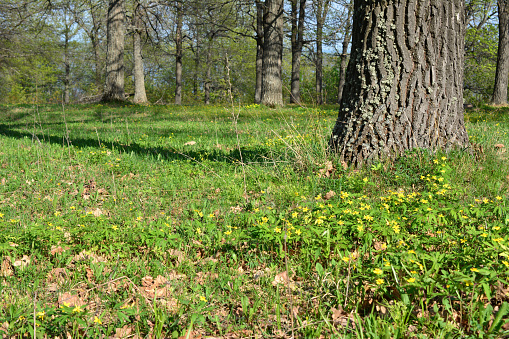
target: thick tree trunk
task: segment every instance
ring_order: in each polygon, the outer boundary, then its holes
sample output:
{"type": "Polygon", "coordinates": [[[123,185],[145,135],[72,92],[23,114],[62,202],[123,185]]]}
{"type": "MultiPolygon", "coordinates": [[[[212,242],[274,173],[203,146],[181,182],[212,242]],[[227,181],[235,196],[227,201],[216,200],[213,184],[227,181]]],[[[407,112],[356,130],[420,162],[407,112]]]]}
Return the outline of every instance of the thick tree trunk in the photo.
{"type": "Polygon", "coordinates": [[[142,55],[141,36],[141,8],[140,4],[136,1],[133,20],[134,28],[133,39],[134,73],[135,86],[134,103],[147,103],[147,98],[145,89],[144,72],[144,68],[142,55]]]}
{"type": "Polygon", "coordinates": [[[347,24],[345,28],[345,31],[342,44],[342,53],[340,57],[340,77],[338,87],[338,94],[337,103],[339,104],[342,98],[344,86],[346,79],[346,74],[348,51],[348,47],[350,43],[351,37],[351,29],[352,25],[351,24],[353,9],[352,2],[348,9],[347,24]]]}
{"type": "Polygon", "coordinates": [[[124,0],[109,0],[107,27],[107,71],[105,91],[103,98],[103,101],[125,101],[124,84],[124,54],[125,16],[125,5],[124,0]]]}
{"type": "Polygon", "coordinates": [[[509,1],[505,0],[498,0],[499,35],[499,39],[497,61],[494,91],[492,101],[493,104],[500,105],[507,105],[509,66],[509,1]]]}
{"type": "Polygon", "coordinates": [[[261,104],[262,80],[263,58],[263,35],[264,37],[263,28],[264,4],[261,0],[256,0],[257,15],[256,36],[257,47],[256,56],[256,72],[255,93],[254,104],[261,104]]]}
{"type": "Polygon", "coordinates": [[[268,106],[283,106],[282,85],[282,66],[281,62],[282,58],[283,28],[283,0],[266,0],[265,4],[264,23],[264,39],[263,58],[262,81],[262,90],[261,103],[268,106]]]}
{"type": "Polygon", "coordinates": [[[181,104],[182,86],[182,58],[183,54],[182,39],[182,34],[183,14],[182,3],[179,1],[176,2],[177,18],[177,23],[175,40],[176,46],[176,58],[175,81],[176,86],[175,91],[175,104],[179,105],[181,104]]]}
{"type": "Polygon", "coordinates": [[[303,37],[305,13],[306,0],[291,0],[292,10],[291,14],[292,22],[291,44],[292,50],[292,60],[291,83],[291,88],[290,103],[300,103],[301,99],[300,92],[300,65],[303,43],[303,37]],[[300,3],[299,7],[296,6],[300,3]]]}
{"type": "Polygon", "coordinates": [[[464,13],[464,0],[388,0],[384,1],[354,0],[352,51],[347,71],[347,80],[337,121],[330,140],[330,147],[340,154],[342,160],[357,165],[382,157],[397,155],[414,148],[437,149],[468,145],[468,137],[464,126],[463,111],[464,13]]]}

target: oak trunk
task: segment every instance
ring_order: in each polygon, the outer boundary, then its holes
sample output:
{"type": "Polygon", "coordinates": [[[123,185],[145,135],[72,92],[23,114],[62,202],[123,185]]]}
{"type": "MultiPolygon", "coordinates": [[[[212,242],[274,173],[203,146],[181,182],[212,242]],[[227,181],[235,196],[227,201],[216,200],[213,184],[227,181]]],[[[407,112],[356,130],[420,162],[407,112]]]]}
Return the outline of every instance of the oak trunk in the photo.
{"type": "Polygon", "coordinates": [[[337,121],[330,140],[330,146],[344,161],[357,165],[382,157],[397,155],[412,148],[436,149],[440,148],[447,149],[468,144],[468,136],[464,125],[463,110],[464,11],[464,0],[354,0],[354,7],[351,57],[347,70],[347,79],[337,121]]]}

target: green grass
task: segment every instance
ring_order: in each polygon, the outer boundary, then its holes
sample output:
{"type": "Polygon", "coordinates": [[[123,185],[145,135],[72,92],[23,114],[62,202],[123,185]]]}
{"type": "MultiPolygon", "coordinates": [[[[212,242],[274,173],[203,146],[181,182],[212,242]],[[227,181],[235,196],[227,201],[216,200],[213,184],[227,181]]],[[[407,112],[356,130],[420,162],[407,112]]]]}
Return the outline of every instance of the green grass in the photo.
{"type": "Polygon", "coordinates": [[[0,330],[11,336],[34,335],[41,338],[68,335],[74,337],[131,336],[163,338],[196,335],[220,337],[249,337],[424,338],[469,337],[499,338],[509,335],[509,231],[508,199],[509,171],[506,149],[509,144],[509,121],[507,109],[484,107],[466,114],[467,127],[473,146],[468,149],[435,154],[417,149],[394,160],[377,163],[361,169],[346,169],[324,149],[337,114],[337,107],[316,108],[288,107],[275,110],[252,105],[243,107],[107,106],[23,106],[0,106],[0,216],[0,330]]]}

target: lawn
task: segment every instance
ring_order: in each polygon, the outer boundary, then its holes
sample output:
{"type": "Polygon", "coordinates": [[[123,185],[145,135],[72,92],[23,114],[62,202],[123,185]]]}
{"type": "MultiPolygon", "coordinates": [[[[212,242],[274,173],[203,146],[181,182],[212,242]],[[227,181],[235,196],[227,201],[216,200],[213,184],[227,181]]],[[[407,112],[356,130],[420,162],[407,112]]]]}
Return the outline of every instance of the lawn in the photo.
{"type": "Polygon", "coordinates": [[[435,153],[418,149],[391,160],[377,162],[360,169],[348,168],[326,151],[327,140],[337,115],[337,107],[290,107],[271,109],[253,105],[236,107],[103,105],[69,106],[0,105],[0,334],[10,337],[135,338],[442,338],[450,337],[493,338],[509,337],[509,161],[509,109],[484,107],[466,113],[467,128],[472,145],[466,149],[435,153]]]}

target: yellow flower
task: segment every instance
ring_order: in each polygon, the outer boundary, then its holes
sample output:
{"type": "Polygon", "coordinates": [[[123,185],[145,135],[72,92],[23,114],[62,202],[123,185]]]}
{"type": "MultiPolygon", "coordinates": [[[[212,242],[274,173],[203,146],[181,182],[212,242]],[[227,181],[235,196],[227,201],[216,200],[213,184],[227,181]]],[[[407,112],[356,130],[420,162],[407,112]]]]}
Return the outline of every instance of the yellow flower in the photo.
{"type": "Polygon", "coordinates": [[[278,227],[274,229],[274,232],[279,233],[281,233],[281,228],[278,228],[278,227]]]}
{"type": "Polygon", "coordinates": [[[345,256],[343,258],[342,256],[342,260],[345,262],[347,262],[351,259],[350,258],[345,256]]]}
{"type": "Polygon", "coordinates": [[[494,225],[493,230],[500,230],[500,227],[499,226],[495,226],[494,225]]]}
{"type": "Polygon", "coordinates": [[[382,279],[377,279],[376,282],[377,285],[380,285],[384,283],[384,280],[382,279]]]}
{"type": "Polygon", "coordinates": [[[4,214],[2,213],[0,213],[0,218],[3,218],[4,214]]]}
{"type": "Polygon", "coordinates": [[[300,235],[302,232],[298,229],[294,232],[298,235],[300,235]]]}
{"type": "Polygon", "coordinates": [[[118,228],[118,226],[114,225],[112,227],[113,230],[117,230],[118,228]]]}
{"type": "Polygon", "coordinates": [[[509,262],[505,261],[502,261],[502,262],[505,266],[509,268],[509,262]]]}
{"type": "Polygon", "coordinates": [[[374,272],[376,275],[380,275],[384,272],[379,268],[376,268],[373,270],[373,274],[374,272]]]}
{"type": "Polygon", "coordinates": [[[200,301],[207,302],[207,298],[206,300],[205,296],[200,296],[200,301]]]}
{"type": "Polygon", "coordinates": [[[197,234],[201,234],[202,232],[201,228],[197,228],[196,231],[197,234]]]}
{"type": "Polygon", "coordinates": [[[60,211],[56,211],[55,213],[54,211],[54,214],[57,218],[61,213],[60,211]]]}
{"type": "Polygon", "coordinates": [[[362,225],[359,225],[357,228],[359,232],[362,232],[364,228],[362,225]]]}
{"type": "Polygon", "coordinates": [[[368,178],[364,178],[363,181],[363,182],[367,183],[368,182],[368,178]]]}
{"type": "Polygon", "coordinates": [[[76,308],[75,306],[72,312],[75,313],[79,313],[83,312],[83,310],[80,306],[76,306],[76,308]]]}
{"type": "Polygon", "coordinates": [[[209,218],[213,218],[215,216],[214,213],[210,213],[208,216],[209,218]]]}
{"type": "Polygon", "coordinates": [[[40,311],[42,312],[38,312],[36,315],[39,319],[43,320],[45,315],[45,311],[40,311]]]}
{"type": "Polygon", "coordinates": [[[471,268],[470,270],[473,272],[478,272],[478,269],[476,268],[471,268]]]}
{"type": "Polygon", "coordinates": [[[483,233],[479,236],[483,237],[487,237],[489,235],[487,233],[483,233]]]}
{"type": "Polygon", "coordinates": [[[416,279],[412,277],[412,278],[407,279],[407,282],[412,283],[416,281],[416,279]]]}
{"type": "Polygon", "coordinates": [[[230,230],[223,233],[226,235],[229,235],[233,232],[230,230]]]}
{"type": "Polygon", "coordinates": [[[100,325],[102,324],[102,322],[96,315],[94,318],[94,323],[96,323],[100,325]]]}
{"type": "Polygon", "coordinates": [[[293,218],[297,218],[298,214],[298,212],[293,212],[292,215],[293,218]]]}
{"type": "Polygon", "coordinates": [[[413,250],[410,250],[406,253],[411,254],[415,254],[417,253],[413,250]]]}
{"type": "Polygon", "coordinates": [[[497,201],[498,200],[502,200],[502,197],[498,196],[496,196],[497,201]]]}

